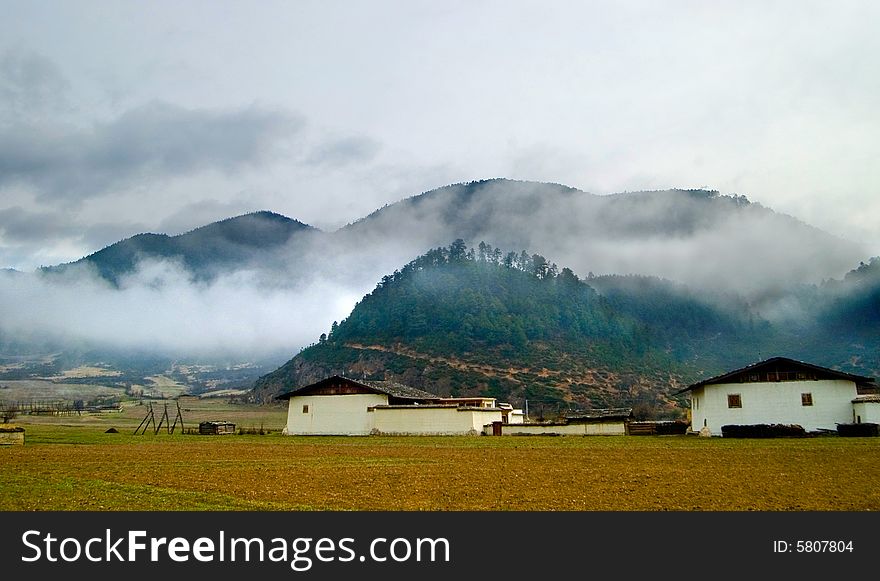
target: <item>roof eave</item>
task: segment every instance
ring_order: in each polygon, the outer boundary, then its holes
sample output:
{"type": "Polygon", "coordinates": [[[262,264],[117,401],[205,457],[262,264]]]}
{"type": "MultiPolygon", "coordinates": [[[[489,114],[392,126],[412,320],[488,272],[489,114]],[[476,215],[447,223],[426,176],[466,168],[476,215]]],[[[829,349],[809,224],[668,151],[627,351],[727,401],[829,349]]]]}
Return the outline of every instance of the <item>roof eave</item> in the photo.
{"type": "Polygon", "coordinates": [[[789,362],[804,366],[815,370],[834,374],[846,379],[850,380],[857,384],[865,385],[874,384],[876,379],[870,377],[866,377],[840,371],[793,359],[787,357],[777,356],[742,367],[692,384],[687,387],[672,394],[674,396],[711,384],[723,383],[727,379],[745,371],[774,362],[782,361],[789,362]]]}

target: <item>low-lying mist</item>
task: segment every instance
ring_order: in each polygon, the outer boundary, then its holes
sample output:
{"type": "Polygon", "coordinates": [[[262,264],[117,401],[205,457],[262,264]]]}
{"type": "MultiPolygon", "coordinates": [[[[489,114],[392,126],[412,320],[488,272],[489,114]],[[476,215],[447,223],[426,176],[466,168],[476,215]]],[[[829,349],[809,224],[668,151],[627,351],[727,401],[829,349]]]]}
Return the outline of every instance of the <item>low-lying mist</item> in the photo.
{"type": "Polygon", "coordinates": [[[117,289],[88,268],[78,268],[59,274],[6,274],[0,285],[0,304],[4,305],[3,330],[20,341],[73,343],[99,348],[132,349],[169,355],[258,357],[269,353],[292,352],[314,341],[334,320],[344,318],[362,293],[319,275],[292,288],[260,284],[259,271],[240,270],[220,276],[210,282],[197,282],[177,262],[144,260],[135,272],[123,278],[117,289]]]}

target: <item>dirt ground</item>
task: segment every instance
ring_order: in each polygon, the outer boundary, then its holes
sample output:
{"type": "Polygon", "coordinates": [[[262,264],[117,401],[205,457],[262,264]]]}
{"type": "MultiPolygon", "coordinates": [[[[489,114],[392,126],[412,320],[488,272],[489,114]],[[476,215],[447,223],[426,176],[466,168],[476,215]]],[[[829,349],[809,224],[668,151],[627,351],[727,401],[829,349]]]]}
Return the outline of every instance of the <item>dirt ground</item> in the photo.
{"type": "MultiPolygon", "coordinates": [[[[594,437],[286,437],[276,431],[265,435],[198,436],[168,433],[131,435],[140,416],[130,411],[119,434],[103,433],[113,418],[79,419],[20,423],[27,429],[25,445],[0,447],[0,510],[396,510],[511,511],[592,510],[633,511],[751,511],[880,511],[880,439],[827,437],[800,439],[748,440],[703,439],[691,436],[594,437]]],[[[283,410],[238,409],[237,421],[279,429],[283,424],[283,410]]]]}

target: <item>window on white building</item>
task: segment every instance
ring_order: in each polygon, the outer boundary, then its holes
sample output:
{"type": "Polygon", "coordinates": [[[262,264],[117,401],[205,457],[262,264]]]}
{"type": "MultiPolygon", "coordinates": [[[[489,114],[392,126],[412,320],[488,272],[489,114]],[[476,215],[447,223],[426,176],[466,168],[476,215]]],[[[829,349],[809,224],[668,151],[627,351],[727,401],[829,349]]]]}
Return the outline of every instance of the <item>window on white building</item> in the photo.
{"type": "Polygon", "coordinates": [[[742,408],[741,395],[739,394],[728,394],[727,398],[728,402],[728,408],[742,408]]]}
{"type": "Polygon", "coordinates": [[[802,393],[801,396],[801,400],[802,406],[812,406],[813,404],[812,394],[810,393],[802,393]]]}

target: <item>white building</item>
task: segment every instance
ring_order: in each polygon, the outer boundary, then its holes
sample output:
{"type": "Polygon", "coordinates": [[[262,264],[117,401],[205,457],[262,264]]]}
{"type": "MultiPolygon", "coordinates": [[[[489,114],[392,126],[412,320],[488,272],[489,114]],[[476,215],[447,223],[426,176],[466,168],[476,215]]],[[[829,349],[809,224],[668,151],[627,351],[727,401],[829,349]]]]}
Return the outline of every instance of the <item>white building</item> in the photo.
{"type": "Polygon", "coordinates": [[[525,416],[522,409],[514,408],[510,403],[498,403],[497,405],[502,409],[502,413],[505,414],[506,421],[502,423],[511,424],[523,424],[525,421],[525,416]]]}
{"type": "Polygon", "coordinates": [[[880,395],[861,395],[852,400],[854,418],[852,423],[873,423],[880,424],[880,395]]]}
{"type": "Polygon", "coordinates": [[[469,435],[482,433],[485,426],[503,420],[504,410],[498,407],[494,398],[443,398],[415,388],[394,382],[358,380],[337,376],[333,376],[313,384],[293,390],[278,397],[289,401],[287,431],[288,435],[469,435]]]}
{"type": "Polygon", "coordinates": [[[691,429],[697,432],[707,427],[712,435],[721,435],[724,425],[796,424],[808,431],[836,430],[838,424],[876,421],[877,405],[872,398],[860,399],[866,395],[876,393],[875,379],[842,372],[782,357],[776,357],[693,384],[677,393],[690,392],[691,429]]]}

